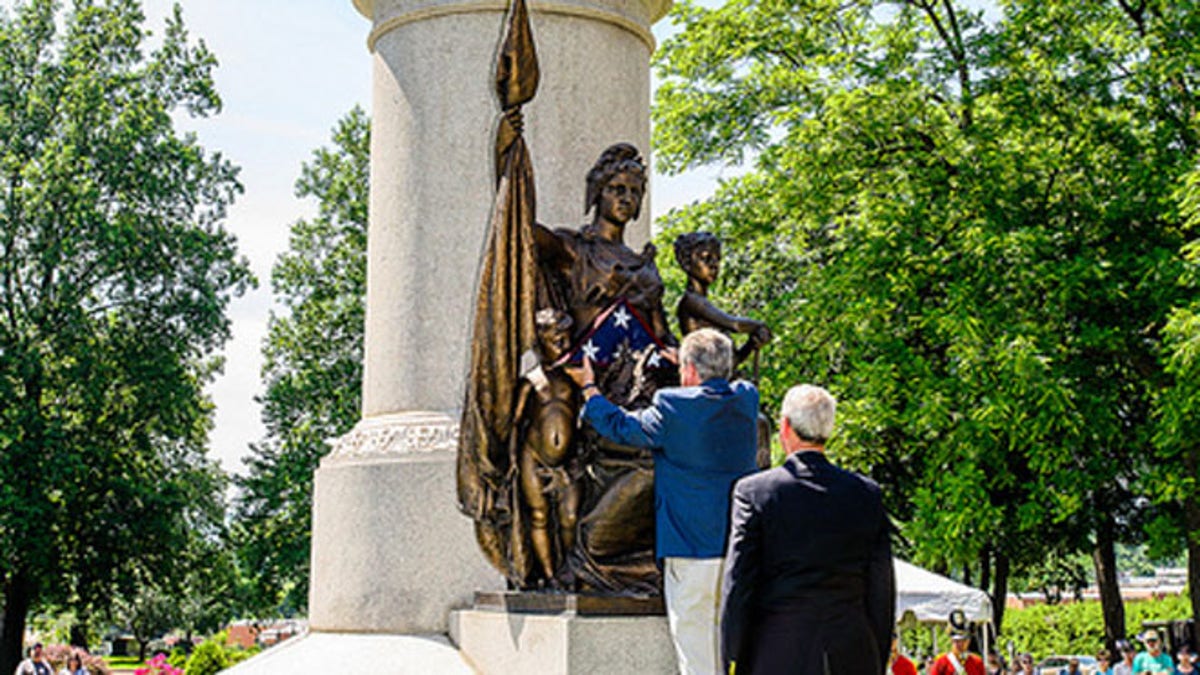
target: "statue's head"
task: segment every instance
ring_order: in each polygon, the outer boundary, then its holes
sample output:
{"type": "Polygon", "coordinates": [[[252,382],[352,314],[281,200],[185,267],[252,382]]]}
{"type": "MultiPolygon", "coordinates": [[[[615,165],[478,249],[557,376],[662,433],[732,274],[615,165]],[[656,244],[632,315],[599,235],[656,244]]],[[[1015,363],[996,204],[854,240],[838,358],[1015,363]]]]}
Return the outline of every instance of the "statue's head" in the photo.
{"type": "MultiPolygon", "coordinates": [[[[598,206],[604,188],[614,177],[625,173],[639,183],[643,194],[646,182],[646,169],[640,154],[633,145],[626,143],[618,143],[604,150],[587,175],[587,185],[585,199],[585,214],[598,206]]],[[[640,197],[638,205],[631,219],[636,219],[640,212],[640,197]]]]}
{"type": "Polygon", "coordinates": [[[674,246],[675,257],[678,264],[689,276],[698,278],[706,284],[711,284],[719,275],[721,252],[721,244],[719,239],[710,232],[692,232],[680,235],[675,239],[674,246]]]}
{"type": "Polygon", "coordinates": [[[572,329],[574,324],[572,317],[566,313],[554,308],[547,308],[538,311],[535,316],[535,328],[543,360],[547,362],[554,362],[566,354],[570,347],[572,329]]]}

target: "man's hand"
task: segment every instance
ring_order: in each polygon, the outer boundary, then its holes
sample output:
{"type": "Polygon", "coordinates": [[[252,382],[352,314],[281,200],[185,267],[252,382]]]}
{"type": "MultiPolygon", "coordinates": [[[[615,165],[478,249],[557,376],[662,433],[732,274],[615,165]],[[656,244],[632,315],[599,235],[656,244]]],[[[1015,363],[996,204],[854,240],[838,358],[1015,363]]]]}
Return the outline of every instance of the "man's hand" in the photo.
{"type": "Polygon", "coordinates": [[[568,375],[583,391],[585,398],[589,397],[593,393],[598,392],[595,385],[594,370],[592,364],[591,359],[584,355],[581,367],[566,368],[565,370],[568,375]]]}

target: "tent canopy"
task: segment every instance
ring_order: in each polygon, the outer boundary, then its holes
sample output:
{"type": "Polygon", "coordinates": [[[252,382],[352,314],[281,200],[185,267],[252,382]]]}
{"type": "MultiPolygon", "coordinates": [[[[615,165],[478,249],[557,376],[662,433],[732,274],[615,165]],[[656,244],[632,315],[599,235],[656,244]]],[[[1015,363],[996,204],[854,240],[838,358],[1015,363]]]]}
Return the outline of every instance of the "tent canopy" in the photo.
{"type": "Polygon", "coordinates": [[[968,620],[977,622],[990,621],[992,617],[991,603],[987,594],[981,590],[962,584],[899,559],[893,558],[897,593],[896,620],[900,621],[906,613],[911,611],[917,620],[923,622],[946,622],[953,610],[961,610],[968,620]]]}

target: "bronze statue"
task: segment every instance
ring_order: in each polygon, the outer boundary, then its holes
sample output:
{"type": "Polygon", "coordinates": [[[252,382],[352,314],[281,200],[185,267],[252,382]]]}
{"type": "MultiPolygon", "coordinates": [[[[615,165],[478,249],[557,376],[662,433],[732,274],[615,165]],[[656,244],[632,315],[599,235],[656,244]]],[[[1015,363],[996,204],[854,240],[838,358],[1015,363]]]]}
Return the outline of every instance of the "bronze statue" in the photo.
{"type": "Polygon", "coordinates": [[[648,243],[639,254],[624,244],[625,225],[638,217],[646,184],[645,168],[636,148],[625,142],[606,148],[586,177],[585,213],[594,210],[593,220],[578,230],[562,228],[552,230],[540,225],[535,226],[534,233],[538,254],[550,286],[551,302],[569,312],[578,327],[586,327],[617,298],[623,297],[649,321],[656,336],[670,343],[675,341],[668,330],[662,305],[663,285],[655,263],[656,248],[648,243]]]}
{"type": "MultiPolygon", "coordinates": [[[[553,588],[615,594],[657,594],[660,576],[653,555],[653,461],[649,452],[605,442],[588,427],[577,429],[578,392],[560,370],[568,343],[578,349],[583,339],[622,301],[641,318],[660,345],[677,344],[668,330],[662,305],[663,289],[652,244],[637,253],[624,243],[624,227],[639,214],[645,187],[645,168],[636,149],[625,143],[606,148],[587,176],[586,207],[594,213],[590,222],[578,230],[531,225],[534,259],[523,264],[535,266],[539,285],[536,289],[538,344],[527,352],[520,384],[513,382],[510,424],[486,426],[479,420],[499,420],[505,389],[498,388],[487,337],[512,335],[495,325],[505,318],[481,308],[510,302],[502,285],[488,285],[481,291],[467,400],[459,456],[460,506],[476,520],[477,537],[488,558],[516,588],[553,588]]],[[[674,370],[651,367],[652,349],[622,351],[597,373],[602,392],[616,403],[631,408],[647,406],[657,388],[676,383],[674,370]]],[[[505,124],[519,133],[522,125],[519,114],[508,111],[505,124]]],[[[493,269],[486,258],[484,272],[493,269]]]]}
{"type": "MultiPolygon", "coordinates": [[[[772,339],[772,333],[765,323],[750,318],[731,315],[715,307],[708,298],[708,290],[720,274],[721,242],[715,235],[707,232],[693,232],[678,236],[674,243],[676,261],[688,276],[687,286],[677,306],[677,318],[682,333],[686,335],[699,328],[710,327],[728,333],[743,333],[749,336],[745,343],[735,351],[735,364],[741,364],[753,354],[754,358],[753,381],[758,382],[758,351],[772,339]]],[[[770,418],[760,412],[758,418],[758,439],[756,461],[760,468],[768,468],[770,464],[770,439],[772,434],[770,418]]]]}
{"type": "MultiPolygon", "coordinates": [[[[622,142],[605,150],[587,175],[585,211],[593,211],[592,221],[578,230],[562,228],[552,230],[539,225],[534,228],[538,255],[551,302],[573,316],[581,338],[601,314],[622,298],[645,319],[653,335],[665,345],[677,344],[675,337],[669,333],[662,304],[663,284],[655,263],[656,249],[648,243],[639,254],[623,242],[624,227],[639,215],[646,182],[645,167],[635,147],[622,142]]],[[[567,578],[575,580],[581,589],[609,593],[659,593],[660,574],[654,561],[653,493],[653,459],[647,451],[612,444],[585,427],[578,436],[579,454],[586,463],[581,488],[582,500],[576,545],[570,556],[567,578]]],[[[629,409],[647,406],[657,388],[675,383],[675,372],[646,369],[646,353],[627,353],[606,368],[598,369],[597,380],[603,393],[612,401],[629,409]]]]}
{"type": "MultiPolygon", "coordinates": [[[[646,169],[636,147],[621,142],[604,150],[586,177],[585,212],[593,216],[582,228],[548,228],[534,221],[532,164],[524,140],[521,108],[537,91],[538,71],[524,0],[514,0],[495,78],[502,112],[496,135],[497,187],[480,274],[471,347],[471,364],[460,428],[458,463],[459,508],[473,519],[482,551],[514,588],[563,590],[609,595],[658,595],[662,578],[654,557],[653,459],[650,451],[612,444],[578,421],[579,393],[562,369],[582,352],[594,349],[593,338],[619,324],[610,358],[596,367],[596,382],[607,399],[630,410],[646,407],[659,387],[677,385],[679,375],[659,358],[678,341],[669,331],[662,303],[664,289],[651,244],[636,252],[624,243],[624,228],[639,215],[646,186],[646,169]]],[[[704,297],[716,268],[690,289],[693,318],[751,333],[752,341],[770,339],[764,325],[718,312],[704,297]]]]}
{"type": "Polygon", "coordinates": [[[735,351],[735,363],[740,364],[772,339],[771,332],[765,323],[745,317],[733,316],[715,307],[708,298],[708,289],[720,274],[721,244],[715,235],[707,232],[694,232],[681,235],[674,242],[675,259],[688,276],[687,286],[677,306],[677,317],[682,334],[686,335],[700,328],[709,327],[728,333],[741,333],[749,336],[748,340],[735,351]]]}
{"type": "Polygon", "coordinates": [[[573,447],[579,407],[579,395],[572,381],[555,362],[567,354],[571,343],[573,320],[561,310],[546,308],[537,313],[536,320],[539,342],[539,365],[524,376],[516,417],[525,420],[517,463],[522,496],[529,511],[529,535],[534,552],[541,569],[543,581],[553,581],[567,554],[574,546],[580,496],[579,481],[581,468],[573,447]]]}

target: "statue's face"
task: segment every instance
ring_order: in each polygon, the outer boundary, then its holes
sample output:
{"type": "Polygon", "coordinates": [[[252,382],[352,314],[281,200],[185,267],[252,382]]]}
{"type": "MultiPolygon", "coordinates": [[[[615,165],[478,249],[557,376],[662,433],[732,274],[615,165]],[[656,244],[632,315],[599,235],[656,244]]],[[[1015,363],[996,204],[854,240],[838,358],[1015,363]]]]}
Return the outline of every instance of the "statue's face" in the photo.
{"type": "Polygon", "coordinates": [[[636,175],[628,172],[623,172],[615,175],[602,189],[599,199],[599,215],[603,218],[623,225],[632,219],[639,209],[643,195],[644,185],[643,180],[636,175]]]}
{"type": "Polygon", "coordinates": [[[689,273],[707,285],[712,283],[718,278],[720,271],[721,254],[719,246],[703,245],[695,249],[691,256],[689,273]]]}
{"type": "Polygon", "coordinates": [[[565,317],[565,320],[561,320],[554,325],[546,326],[539,326],[537,332],[543,355],[547,361],[556,361],[564,355],[570,349],[571,331],[572,323],[569,317],[565,317]]]}

